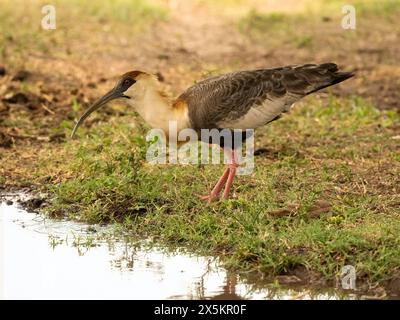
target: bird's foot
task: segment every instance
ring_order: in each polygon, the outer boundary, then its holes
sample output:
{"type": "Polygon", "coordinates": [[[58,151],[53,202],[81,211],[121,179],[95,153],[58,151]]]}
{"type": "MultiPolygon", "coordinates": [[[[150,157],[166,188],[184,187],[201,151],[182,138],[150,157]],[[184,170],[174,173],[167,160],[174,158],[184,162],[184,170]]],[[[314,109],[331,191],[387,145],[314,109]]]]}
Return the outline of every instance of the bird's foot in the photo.
{"type": "Polygon", "coordinates": [[[227,178],[223,195],[223,199],[227,200],[229,198],[229,194],[231,189],[238,165],[239,164],[233,163],[228,166],[229,172],[228,178],[227,178]]]}
{"type": "Polygon", "coordinates": [[[217,195],[214,195],[210,194],[208,195],[199,195],[199,199],[206,202],[210,204],[212,202],[217,198],[217,195]]]}
{"type": "Polygon", "coordinates": [[[200,196],[200,199],[208,202],[209,203],[210,203],[215,200],[225,184],[229,176],[230,170],[230,169],[231,168],[227,167],[224,172],[222,176],[221,176],[209,195],[204,196],[200,196]]]}
{"type": "Polygon", "coordinates": [[[224,186],[225,186],[224,192],[222,197],[223,199],[227,199],[229,198],[229,194],[236,171],[238,164],[234,163],[229,165],[228,165],[223,174],[218,181],[214,187],[209,195],[201,196],[199,196],[200,199],[209,203],[213,202],[218,196],[224,186]]]}

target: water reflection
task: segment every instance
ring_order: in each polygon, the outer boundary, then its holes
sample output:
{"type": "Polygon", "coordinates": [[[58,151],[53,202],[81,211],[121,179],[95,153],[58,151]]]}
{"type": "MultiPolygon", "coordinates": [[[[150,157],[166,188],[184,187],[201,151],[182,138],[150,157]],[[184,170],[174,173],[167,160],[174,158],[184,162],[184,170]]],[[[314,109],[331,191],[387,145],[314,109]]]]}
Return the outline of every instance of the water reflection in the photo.
{"type": "Polygon", "coordinates": [[[257,289],[241,281],[238,275],[221,268],[214,257],[200,257],[178,252],[171,254],[156,248],[145,250],[145,243],[134,244],[115,239],[106,241],[96,235],[107,232],[106,228],[97,227],[97,232],[88,231],[88,225],[67,221],[45,219],[41,216],[18,209],[16,205],[7,205],[3,202],[0,206],[0,297],[7,299],[170,299],[268,299],[315,298],[332,299],[338,296],[325,293],[311,296],[307,291],[285,290],[273,290],[265,286],[257,289]]]}

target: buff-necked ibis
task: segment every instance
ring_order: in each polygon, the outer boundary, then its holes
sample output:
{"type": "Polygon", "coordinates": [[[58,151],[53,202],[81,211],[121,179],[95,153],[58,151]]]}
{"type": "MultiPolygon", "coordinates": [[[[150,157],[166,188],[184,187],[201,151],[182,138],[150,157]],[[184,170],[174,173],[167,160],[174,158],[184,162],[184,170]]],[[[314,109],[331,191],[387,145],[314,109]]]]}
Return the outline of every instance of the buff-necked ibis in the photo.
{"type": "MultiPolygon", "coordinates": [[[[142,71],[133,71],[123,74],[117,82],[114,88],[97,101],[84,113],[76,124],[71,136],[74,136],[77,129],[90,114],[113,99],[125,98],[151,127],[161,129],[167,133],[170,121],[176,121],[178,129],[192,128],[197,131],[204,129],[254,129],[269,123],[281,117],[283,113],[287,112],[296,101],[314,92],[341,82],[353,76],[354,72],[340,72],[336,64],[332,63],[308,64],[296,66],[288,66],[277,68],[235,72],[209,78],[196,83],[175,99],[169,99],[162,89],[156,76],[142,71]]],[[[202,197],[210,202],[216,198],[224,186],[223,198],[227,200],[238,165],[235,156],[235,148],[222,147],[230,156],[230,163],[208,196],[202,197]]]]}

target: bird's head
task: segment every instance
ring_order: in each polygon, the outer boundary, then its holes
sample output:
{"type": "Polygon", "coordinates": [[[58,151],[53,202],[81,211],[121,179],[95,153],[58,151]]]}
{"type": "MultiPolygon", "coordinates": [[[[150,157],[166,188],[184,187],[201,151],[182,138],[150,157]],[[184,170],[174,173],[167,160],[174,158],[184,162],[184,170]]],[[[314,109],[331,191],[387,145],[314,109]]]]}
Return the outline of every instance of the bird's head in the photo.
{"type": "Polygon", "coordinates": [[[146,87],[158,81],[154,78],[154,76],[148,73],[140,71],[132,71],[124,74],[119,78],[115,85],[113,89],[112,89],[102,97],[95,102],[89,107],[79,119],[75,126],[71,135],[72,139],[74,137],[76,132],[79,127],[89,115],[112,100],[120,98],[131,99],[136,99],[142,95],[146,87]]]}

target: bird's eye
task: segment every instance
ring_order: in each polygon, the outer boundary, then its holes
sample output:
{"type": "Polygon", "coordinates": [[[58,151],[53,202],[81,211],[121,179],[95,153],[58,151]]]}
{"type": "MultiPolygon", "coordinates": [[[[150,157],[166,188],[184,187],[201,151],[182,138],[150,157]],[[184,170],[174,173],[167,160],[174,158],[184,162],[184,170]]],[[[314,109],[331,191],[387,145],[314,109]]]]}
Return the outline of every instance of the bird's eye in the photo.
{"type": "Polygon", "coordinates": [[[121,84],[121,85],[124,90],[127,90],[130,86],[136,82],[135,80],[130,78],[127,78],[123,80],[121,84]]]}

